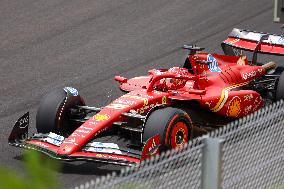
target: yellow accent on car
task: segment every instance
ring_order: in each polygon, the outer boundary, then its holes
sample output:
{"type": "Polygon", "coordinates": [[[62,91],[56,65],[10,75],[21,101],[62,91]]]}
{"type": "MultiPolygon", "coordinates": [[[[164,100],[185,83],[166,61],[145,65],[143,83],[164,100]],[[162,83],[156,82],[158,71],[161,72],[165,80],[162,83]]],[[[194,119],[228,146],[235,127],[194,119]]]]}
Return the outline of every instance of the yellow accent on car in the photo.
{"type": "Polygon", "coordinates": [[[245,83],[242,83],[230,86],[223,89],[222,90],[220,99],[217,103],[211,110],[214,112],[216,112],[220,110],[224,105],[228,97],[228,92],[232,89],[242,86],[249,84],[247,83],[249,82],[243,82],[245,83]]]}

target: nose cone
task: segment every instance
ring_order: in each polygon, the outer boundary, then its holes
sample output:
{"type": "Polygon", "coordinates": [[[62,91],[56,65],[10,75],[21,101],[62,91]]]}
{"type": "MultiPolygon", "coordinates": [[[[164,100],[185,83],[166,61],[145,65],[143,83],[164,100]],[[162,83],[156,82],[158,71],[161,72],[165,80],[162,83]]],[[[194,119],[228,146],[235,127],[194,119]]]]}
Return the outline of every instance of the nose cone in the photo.
{"type": "Polygon", "coordinates": [[[77,150],[77,146],[71,143],[66,144],[66,143],[63,142],[57,151],[58,154],[63,155],[69,155],[77,150]]]}
{"type": "Polygon", "coordinates": [[[69,155],[76,152],[89,142],[92,138],[112,125],[113,120],[117,118],[120,114],[122,112],[115,112],[110,115],[106,110],[102,110],[101,112],[95,115],[79,127],[67,138],[62,143],[57,151],[58,154],[63,155],[69,155]]]}

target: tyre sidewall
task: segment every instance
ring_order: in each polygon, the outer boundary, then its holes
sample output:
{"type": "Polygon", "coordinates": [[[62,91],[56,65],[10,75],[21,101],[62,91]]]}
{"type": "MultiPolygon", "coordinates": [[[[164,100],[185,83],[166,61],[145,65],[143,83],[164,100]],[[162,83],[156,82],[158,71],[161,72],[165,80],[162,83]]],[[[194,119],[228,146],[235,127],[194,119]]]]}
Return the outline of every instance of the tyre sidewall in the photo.
{"type": "Polygon", "coordinates": [[[180,121],[184,122],[188,127],[188,137],[190,140],[191,136],[191,123],[189,117],[186,112],[180,109],[170,107],[166,107],[166,108],[159,109],[152,112],[150,116],[148,118],[144,126],[143,136],[142,138],[143,142],[145,142],[150,138],[158,134],[160,135],[161,143],[163,149],[165,148],[169,148],[169,141],[171,136],[171,132],[175,124],[180,121]]]}
{"type": "Polygon", "coordinates": [[[73,96],[69,94],[63,89],[60,89],[53,91],[46,95],[41,102],[37,112],[36,119],[36,127],[38,132],[41,133],[47,133],[51,132],[59,134],[63,128],[68,126],[68,115],[67,113],[70,108],[75,105],[83,105],[85,104],[83,99],[78,95],[79,96],[73,96]]]}

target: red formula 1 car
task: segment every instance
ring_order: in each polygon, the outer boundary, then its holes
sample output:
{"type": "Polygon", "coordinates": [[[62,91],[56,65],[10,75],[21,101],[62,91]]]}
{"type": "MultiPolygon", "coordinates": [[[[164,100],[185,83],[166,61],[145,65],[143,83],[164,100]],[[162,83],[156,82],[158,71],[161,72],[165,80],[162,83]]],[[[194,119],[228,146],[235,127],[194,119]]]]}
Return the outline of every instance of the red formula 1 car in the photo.
{"type": "Polygon", "coordinates": [[[125,165],[135,164],[148,157],[170,148],[180,148],[192,138],[203,134],[236,119],[255,112],[265,105],[284,97],[284,80],[283,69],[272,62],[261,65],[257,63],[257,52],[284,55],[284,36],[234,29],[229,36],[222,44],[225,55],[200,52],[203,48],[185,44],[184,48],[189,50],[188,56],[183,66],[166,69],[154,69],[149,71],[148,75],[129,79],[116,75],[115,80],[119,82],[121,90],[125,91],[125,94],[104,107],[100,108],[86,106],[76,89],[69,87],[51,92],[42,100],[36,116],[36,126],[38,133],[28,137],[29,112],[22,116],[16,123],[9,138],[9,143],[14,146],[36,150],[57,159],[73,161],[78,160],[95,161],[125,165]],[[244,54],[236,55],[241,49],[253,52],[253,57],[250,62],[244,54]]]}

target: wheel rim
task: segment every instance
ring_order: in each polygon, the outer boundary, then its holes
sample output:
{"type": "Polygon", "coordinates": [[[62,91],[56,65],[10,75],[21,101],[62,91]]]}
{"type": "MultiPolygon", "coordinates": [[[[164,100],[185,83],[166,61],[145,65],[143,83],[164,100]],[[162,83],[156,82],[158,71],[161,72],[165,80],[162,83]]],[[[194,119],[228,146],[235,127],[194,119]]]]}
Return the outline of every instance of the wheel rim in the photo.
{"type": "Polygon", "coordinates": [[[188,142],[188,130],[187,125],[183,122],[177,122],[173,127],[171,134],[170,141],[170,147],[173,148],[180,148],[188,142]]]}

